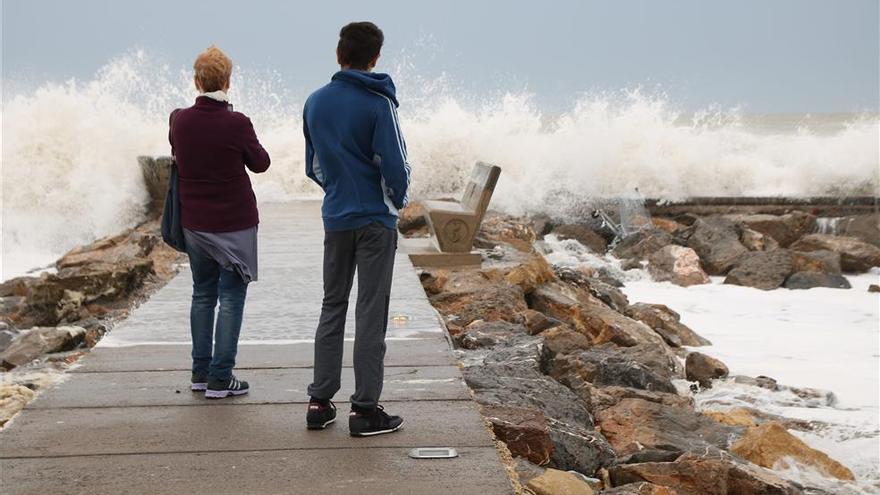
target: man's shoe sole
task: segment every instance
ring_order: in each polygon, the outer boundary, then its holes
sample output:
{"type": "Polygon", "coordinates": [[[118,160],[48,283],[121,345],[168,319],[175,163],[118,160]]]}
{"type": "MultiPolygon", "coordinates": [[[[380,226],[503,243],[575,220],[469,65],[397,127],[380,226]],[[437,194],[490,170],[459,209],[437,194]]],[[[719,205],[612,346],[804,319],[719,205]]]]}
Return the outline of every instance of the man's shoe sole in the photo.
{"type": "Polygon", "coordinates": [[[316,423],[307,423],[307,429],[312,430],[322,430],[326,428],[328,426],[336,421],[336,417],[322,424],[316,423]]]}
{"type": "Polygon", "coordinates": [[[238,396],[246,394],[250,391],[248,390],[250,389],[233,391],[231,390],[213,390],[207,389],[205,392],[205,399],[220,399],[225,398],[231,396],[238,396]]]}
{"type": "Polygon", "coordinates": [[[390,429],[373,431],[365,432],[350,432],[351,437],[366,437],[379,435],[384,434],[392,433],[398,431],[403,427],[403,423],[402,423],[396,427],[390,429]]]}
{"type": "Polygon", "coordinates": [[[191,390],[195,392],[203,392],[207,390],[207,382],[203,382],[205,383],[192,383],[191,386],[191,390]]]}

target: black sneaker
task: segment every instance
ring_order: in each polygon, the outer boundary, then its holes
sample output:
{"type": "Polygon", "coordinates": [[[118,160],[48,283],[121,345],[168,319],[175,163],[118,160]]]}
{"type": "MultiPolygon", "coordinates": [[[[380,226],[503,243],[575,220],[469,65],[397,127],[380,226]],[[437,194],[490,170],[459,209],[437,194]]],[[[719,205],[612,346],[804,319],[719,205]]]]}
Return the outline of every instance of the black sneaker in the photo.
{"type": "Polygon", "coordinates": [[[191,377],[191,390],[197,392],[203,392],[207,389],[208,381],[208,377],[204,375],[200,375],[193,373],[191,377]]]}
{"type": "Polygon", "coordinates": [[[337,413],[335,404],[331,401],[327,400],[323,401],[315,398],[311,398],[308,408],[307,415],[307,428],[311,430],[323,430],[329,425],[335,422],[337,413]]]}
{"type": "Polygon", "coordinates": [[[361,437],[379,435],[393,432],[399,430],[403,424],[403,419],[398,416],[394,416],[387,414],[382,406],[378,406],[372,411],[352,408],[349,418],[349,426],[351,436],[361,437]]]}
{"type": "Polygon", "coordinates": [[[248,382],[239,380],[233,375],[230,379],[223,381],[213,379],[209,379],[205,394],[205,398],[212,399],[218,399],[227,397],[247,394],[249,391],[249,386],[248,382]]]}

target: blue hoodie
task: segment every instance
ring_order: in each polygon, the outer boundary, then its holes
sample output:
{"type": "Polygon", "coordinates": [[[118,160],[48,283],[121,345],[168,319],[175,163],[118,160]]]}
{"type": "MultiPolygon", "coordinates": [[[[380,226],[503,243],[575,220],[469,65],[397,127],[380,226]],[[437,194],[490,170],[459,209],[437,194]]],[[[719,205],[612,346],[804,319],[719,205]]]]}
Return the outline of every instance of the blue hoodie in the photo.
{"type": "Polygon", "coordinates": [[[341,70],[333,76],[331,82],[310,95],[305,104],[303,117],[306,146],[306,175],[316,182],[325,192],[322,210],[325,231],[333,231],[357,229],[376,221],[391,229],[396,229],[398,210],[406,205],[410,174],[405,143],[399,127],[396,109],[398,105],[393,82],[389,75],[353,70],[341,70]]]}

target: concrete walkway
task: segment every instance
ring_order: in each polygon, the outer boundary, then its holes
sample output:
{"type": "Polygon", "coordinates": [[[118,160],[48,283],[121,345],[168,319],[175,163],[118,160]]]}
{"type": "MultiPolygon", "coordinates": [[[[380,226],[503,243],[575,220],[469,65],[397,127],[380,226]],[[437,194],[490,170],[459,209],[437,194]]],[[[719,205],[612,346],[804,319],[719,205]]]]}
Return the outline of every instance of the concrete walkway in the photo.
{"type": "Polygon", "coordinates": [[[191,280],[186,269],[117,328],[62,382],[29,405],[0,435],[0,491],[4,494],[105,493],[268,494],[272,493],[445,494],[506,494],[512,491],[491,440],[455,366],[444,333],[421,288],[413,268],[404,255],[398,255],[395,271],[383,402],[390,412],[402,415],[406,421],[403,431],[373,438],[353,439],[347,432],[347,400],[353,386],[349,346],[338,405],[341,419],[324,432],[304,429],[306,386],[311,381],[312,347],[310,340],[320,307],[322,231],[317,201],[262,206],[260,281],[251,286],[236,374],[252,383],[249,396],[210,402],[189,391],[188,310],[191,280]],[[459,450],[458,459],[412,460],[406,454],[412,447],[450,446],[459,450]]]}

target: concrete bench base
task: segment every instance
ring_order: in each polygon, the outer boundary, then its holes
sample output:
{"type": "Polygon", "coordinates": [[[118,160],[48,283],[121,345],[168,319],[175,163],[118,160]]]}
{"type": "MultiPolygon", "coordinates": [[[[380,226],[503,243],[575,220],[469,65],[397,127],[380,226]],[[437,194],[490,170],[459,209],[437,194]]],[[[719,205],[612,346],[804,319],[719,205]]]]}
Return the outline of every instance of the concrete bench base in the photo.
{"type": "Polygon", "coordinates": [[[481,254],[475,251],[469,252],[440,252],[430,238],[411,238],[401,240],[399,245],[400,249],[408,255],[410,260],[413,265],[421,267],[467,267],[480,266],[482,261],[481,254]]]}

